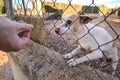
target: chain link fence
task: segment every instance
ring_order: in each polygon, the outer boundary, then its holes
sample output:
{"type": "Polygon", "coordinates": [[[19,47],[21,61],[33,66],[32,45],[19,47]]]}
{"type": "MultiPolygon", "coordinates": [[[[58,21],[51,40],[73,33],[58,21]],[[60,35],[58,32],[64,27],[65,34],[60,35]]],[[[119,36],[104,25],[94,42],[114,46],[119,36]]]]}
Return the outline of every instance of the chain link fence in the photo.
{"type": "MultiPolygon", "coordinates": [[[[106,6],[102,4],[103,5],[98,5],[92,0],[91,1],[89,5],[85,6],[79,3],[79,1],[76,5],[73,0],[65,0],[60,2],[56,0],[12,0],[12,6],[13,6],[11,11],[13,11],[14,15],[17,15],[25,17],[28,16],[32,17],[32,19],[35,20],[34,25],[37,23],[41,24],[42,23],[38,21],[34,19],[38,19],[42,19],[44,24],[42,24],[42,31],[44,26],[44,31],[42,32],[46,33],[44,35],[45,40],[40,40],[42,41],[38,42],[44,45],[49,48],[58,52],[62,55],[70,52],[75,49],[78,45],[82,45],[78,41],[87,35],[90,34],[96,42],[97,43],[98,43],[95,38],[89,32],[97,26],[99,26],[107,30],[109,33],[113,38],[112,40],[104,44],[100,45],[98,44],[98,48],[96,48],[101,50],[101,47],[110,43],[114,42],[117,47],[118,53],[118,57],[120,53],[120,26],[119,28],[120,22],[120,18],[118,15],[119,10],[120,12],[120,7],[117,7],[113,9],[109,8],[106,6]],[[61,20],[64,20],[64,16],[69,15],[67,14],[72,14],[85,15],[95,19],[90,22],[95,25],[94,26],[94,27],[87,32],[84,36],[80,37],[76,37],[76,36],[73,31],[74,36],[78,39],[73,38],[71,35],[66,34],[62,35],[57,35],[55,32],[56,27],[61,24],[61,20]]],[[[97,60],[88,61],[84,63],[81,64],[83,64],[91,66],[93,70],[97,69],[102,71],[108,74],[112,75],[113,70],[111,66],[111,62],[106,60],[107,59],[95,59],[97,60]]],[[[117,70],[115,72],[117,77],[120,79],[120,69],[119,67],[120,65],[118,60],[117,70]]],[[[86,55],[88,52],[84,50],[81,53],[77,54],[76,58],[86,55]]],[[[103,80],[102,79],[97,72],[96,73],[101,80],[103,80]]],[[[36,35],[36,37],[39,37],[41,35],[36,35]]],[[[12,12],[11,13],[7,15],[11,16],[12,12]]],[[[40,28],[39,31],[37,32],[35,33],[39,34],[40,28]]],[[[102,33],[97,33],[100,34],[102,33]]],[[[87,0],[89,1],[91,0],[87,0]]],[[[77,17],[76,19],[78,19],[77,17]]],[[[94,51],[93,49],[92,51],[94,51]]],[[[80,65],[79,63],[78,65],[80,65]]],[[[39,28],[39,25],[38,26],[39,28]]],[[[103,54],[104,56],[104,53],[103,54]]],[[[66,64],[67,66],[67,63],[66,64]]]]}

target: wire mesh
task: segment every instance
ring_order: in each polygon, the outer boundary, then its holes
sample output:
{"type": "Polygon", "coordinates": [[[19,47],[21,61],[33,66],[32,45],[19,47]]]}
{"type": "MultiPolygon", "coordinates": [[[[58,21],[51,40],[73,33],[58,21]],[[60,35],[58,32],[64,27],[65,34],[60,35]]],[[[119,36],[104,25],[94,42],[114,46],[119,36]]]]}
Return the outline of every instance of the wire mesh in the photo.
{"type": "MultiPolygon", "coordinates": [[[[98,46],[99,47],[91,51],[92,52],[99,49],[102,53],[104,55],[103,50],[102,52],[101,47],[110,43],[115,42],[117,47],[118,52],[118,56],[120,52],[120,26],[119,28],[120,23],[120,19],[117,14],[120,9],[119,7],[117,7],[113,9],[108,8],[107,6],[103,5],[98,6],[95,2],[94,0],[91,0],[90,4],[87,6],[77,3],[78,4],[73,3],[73,0],[66,0],[66,2],[61,2],[61,3],[57,0],[13,0],[13,6],[14,14],[17,15],[21,15],[34,17],[41,18],[44,20],[45,29],[46,33],[46,44],[43,44],[47,47],[58,52],[62,55],[70,52],[75,49],[78,45],[81,46],[81,45],[78,41],[82,39],[84,37],[89,34],[94,40],[97,44],[98,46]],[[55,32],[55,30],[60,23],[61,25],[61,20],[64,20],[64,17],[62,17],[69,14],[78,14],[79,16],[84,15],[91,16],[89,17],[95,18],[97,18],[90,22],[95,25],[90,29],[88,29],[88,32],[81,37],[77,37],[77,35],[72,32],[72,34],[76,37],[74,38],[67,34],[59,35],[58,36],[55,32]],[[90,32],[97,26],[99,26],[105,29],[109,32],[110,35],[112,35],[113,39],[108,42],[105,43],[100,45],[91,33],[90,32]]],[[[102,80],[101,75],[100,77],[96,70],[97,69],[109,74],[112,74],[111,64],[110,62],[106,62],[100,59],[89,61],[89,57],[88,60],[88,61],[81,64],[85,64],[90,66],[94,68],[91,69],[93,69],[101,80],[102,80]]],[[[77,58],[85,55],[90,52],[85,52],[84,48],[83,51],[84,52],[77,54],[77,58]]],[[[118,67],[117,66],[116,75],[120,80],[120,68],[118,67]]],[[[78,20],[80,18],[78,17],[72,23],[72,24],[78,20]]],[[[118,66],[120,65],[118,62],[118,66]]],[[[102,33],[97,33],[100,34],[102,33]]],[[[105,58],[106,60],[106,55],[105,58]]]]}

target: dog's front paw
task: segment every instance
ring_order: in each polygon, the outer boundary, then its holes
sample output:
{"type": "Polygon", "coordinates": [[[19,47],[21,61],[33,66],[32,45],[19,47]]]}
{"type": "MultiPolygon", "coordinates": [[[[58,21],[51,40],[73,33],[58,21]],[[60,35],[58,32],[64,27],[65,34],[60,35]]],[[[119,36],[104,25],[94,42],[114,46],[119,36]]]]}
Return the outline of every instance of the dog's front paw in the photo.
{"type": "Polygon", "coordinates": [[[77,60],[78,59],[71,59],[67,61],[68,65],[71,66],[77,66],[75,65],[79,64],[77,60]]]}
{"type": "Polygon", "coordinates": [[[72,54],[70,53],[63,55],[63,57],[67,59],[68,59],[72,58],[72,54]]]}

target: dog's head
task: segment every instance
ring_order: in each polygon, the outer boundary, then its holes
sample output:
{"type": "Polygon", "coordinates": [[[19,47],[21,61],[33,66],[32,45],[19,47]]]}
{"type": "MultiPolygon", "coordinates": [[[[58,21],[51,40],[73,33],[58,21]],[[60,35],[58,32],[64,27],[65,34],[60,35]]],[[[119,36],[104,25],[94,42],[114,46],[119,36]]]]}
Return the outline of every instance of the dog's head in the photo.
{"type": "Polygon", "coordinates": [[[82,16],[78,16],[78,14],[70,14],[66,16],[65,16],[62,21],[60,25],[59,24],[55,30],[55,32],[59,35],[63,35],[61,34],[67,33],[67,34],[80,31],[83,26],[83,24],[86,24],[92,20],[93,19],[89,17],[84,15],[82,16]]]}

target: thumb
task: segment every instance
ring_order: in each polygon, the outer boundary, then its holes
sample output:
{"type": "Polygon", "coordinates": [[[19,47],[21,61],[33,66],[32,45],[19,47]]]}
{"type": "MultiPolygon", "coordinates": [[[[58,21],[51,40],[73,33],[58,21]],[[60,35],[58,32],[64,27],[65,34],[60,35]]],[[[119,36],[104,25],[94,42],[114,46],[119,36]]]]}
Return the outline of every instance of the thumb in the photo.
{"type": "Polygon", "coordinates": [[[32,29],[33,27],[33,25],[32,24],[22,23],[18,23],[17,29],[20,30],[26,30],[24,29],[28,30],[26,29],[32,29]]]}

